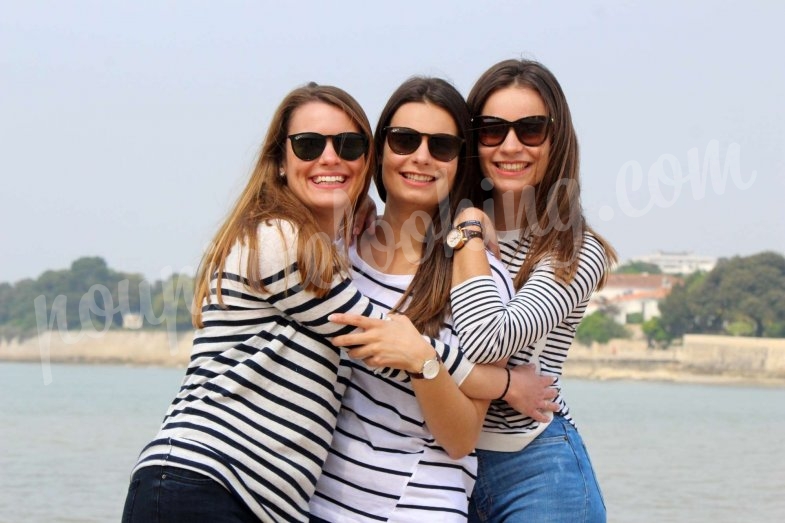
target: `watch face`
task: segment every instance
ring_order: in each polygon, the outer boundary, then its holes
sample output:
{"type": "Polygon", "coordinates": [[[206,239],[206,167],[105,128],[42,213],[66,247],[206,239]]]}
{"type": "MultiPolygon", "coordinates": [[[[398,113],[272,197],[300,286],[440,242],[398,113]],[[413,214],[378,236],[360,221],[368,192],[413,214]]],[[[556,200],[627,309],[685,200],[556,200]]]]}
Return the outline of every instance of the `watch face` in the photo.
{"type": "Polygon", "coordinates": [[[462,240],[463,240],[463,236],[462,232],[458,229],[451,229],[447,234],[446,239],[446,243],[448,247],[453,248],[461,244],[462,240]]]}
{"type": "Polygon", "coordinates": [[[422,374],[425,379],[434,379],[438,375],[440,368],[440,363],[438,358],[434,358],[425,362],[423,366],[423,370],[422,374]]]}

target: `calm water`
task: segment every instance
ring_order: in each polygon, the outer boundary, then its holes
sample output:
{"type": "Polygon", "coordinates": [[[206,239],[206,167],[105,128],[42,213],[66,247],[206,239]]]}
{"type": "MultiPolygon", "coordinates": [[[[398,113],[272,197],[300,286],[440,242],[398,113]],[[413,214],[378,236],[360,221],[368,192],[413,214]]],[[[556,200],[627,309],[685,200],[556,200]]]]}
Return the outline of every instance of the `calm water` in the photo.
{"type": "MultiPolygon", "coordinates": [[[[681,385],[660,383],[573,381],[565,383],[565,392],[594,461],[612,522],[723,522],[782,521],[785,517],[785,389],[681,385]]],[[[0,420],[0,522],[119,522],[130,470],[141,447],[155,434],[165,409],[179,386],[182,370],[104,366],[58,365],[52,367],[53,382],[45,387],[39,364],[0,364],[0,381],[3,385],[0,420]]]]}

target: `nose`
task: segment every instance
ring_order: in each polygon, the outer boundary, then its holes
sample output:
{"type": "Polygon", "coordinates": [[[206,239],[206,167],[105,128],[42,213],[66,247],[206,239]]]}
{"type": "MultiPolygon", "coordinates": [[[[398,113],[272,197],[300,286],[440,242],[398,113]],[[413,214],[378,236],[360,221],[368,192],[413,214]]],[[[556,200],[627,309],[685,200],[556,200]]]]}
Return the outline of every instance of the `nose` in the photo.
{"type": "Polygon", "coordinates": [[[500,150],[513,153],[519,151],[523,148],[523,144],[519,141],[516,135],[512,126],[509,126],[508,130],[504,140],[500,145],[500,150]]]}
{"type": "Polygon", "coordinates": [[[431,159],[430,151],[428,145],[428,136],[423,135],[421,138],[421,142],[418,148],[414,151],[413,156],[413,160],[417,163],[429,163],[431,159]]]}
{"type": "Polygon", "coordinates": [[[325,144],[325,148],[322,153],[319,159],[320,163],[328,165],[332,164],[336,164],[340,162],[340,158],[338,155],[334,145],[333,138],[329,138],[325,144]]]}

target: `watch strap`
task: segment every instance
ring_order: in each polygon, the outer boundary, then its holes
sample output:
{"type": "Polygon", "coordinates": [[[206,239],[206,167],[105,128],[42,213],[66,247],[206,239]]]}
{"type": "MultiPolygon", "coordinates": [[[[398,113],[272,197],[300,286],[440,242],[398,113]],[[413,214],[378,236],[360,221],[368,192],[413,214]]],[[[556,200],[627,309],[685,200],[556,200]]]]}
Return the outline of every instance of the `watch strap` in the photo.
{"type": "Polygon", "coordinates": [[[464,230],[469,227],[479,227],[479,232],[485,232],[482,223],[478,220],[468,220],[458,224],[454,226],[454,228],[464,230]]]}

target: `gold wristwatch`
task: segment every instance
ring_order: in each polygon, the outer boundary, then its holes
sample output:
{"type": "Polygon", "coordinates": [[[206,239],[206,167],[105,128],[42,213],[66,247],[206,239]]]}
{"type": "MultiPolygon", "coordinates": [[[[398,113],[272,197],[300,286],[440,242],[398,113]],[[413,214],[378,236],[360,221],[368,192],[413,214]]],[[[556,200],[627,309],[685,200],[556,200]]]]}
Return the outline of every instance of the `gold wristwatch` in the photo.
{"type": "Polygon", "coordinates": [[[445,238],[445,242],[447,246],[454,250],[460,250],[470,239],[477,238],[483,239],[484,235],[481,222],[475,220],[471,220],[460,223],[448,232],[445,238]],[[472,226],[479,227],[479,230],[467,228],[472,226]]]}

